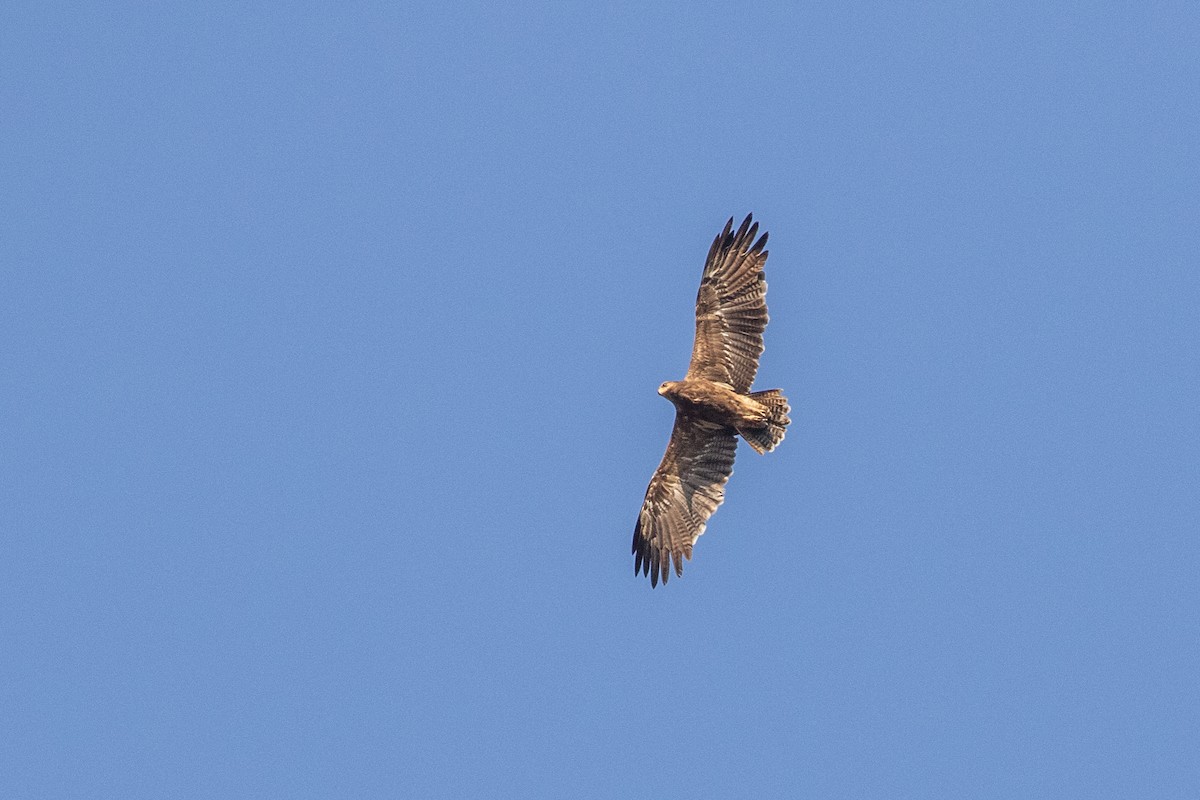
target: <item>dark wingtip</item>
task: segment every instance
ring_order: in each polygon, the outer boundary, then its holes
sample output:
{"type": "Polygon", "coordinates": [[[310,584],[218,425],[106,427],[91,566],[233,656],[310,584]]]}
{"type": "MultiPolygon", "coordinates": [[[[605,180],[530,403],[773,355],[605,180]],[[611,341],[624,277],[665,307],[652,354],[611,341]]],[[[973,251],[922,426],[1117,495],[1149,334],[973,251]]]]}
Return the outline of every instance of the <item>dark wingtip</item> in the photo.
{"type": "Polygon", "coordinates": [[[749,213],[743,221],[739,229],[739,237],[742,232],[749,230],[750,231],[749,238],[752,238],[759,225],[753,220],[753,213],[749,213]]]}
{"type": "Polygon", "coordinates": [[[730,234],[733,217],[727,223],[723,232],[714,243],[715,250],[718,241],[721,245],[720,249],[733,248],[741,251],[758,253],[765,245],[768,237],[765,231],[756,243],[755,238],[760,226],[753,218],[753,213],[749,213],[744,219],[734,234],[730,234]],[[754,246],[749,246],[751,242],[754,246]]]}
{"type": "Polygon", "coordinates": [[[635,558],[634,575],[649,575],[651,582],[652,588],[657,586],[661,565],[661,551],[655,550],[642,536],[642,520],[640,514],[635,528],[632,544],[632,553],[635,558]]]}
{"type": "Polygon", "coordinates": [[[733,223],[733,217],[730,217],[723,229],[714,239],[706,258],[706,262],[712,260],[716,253],[728,245],[733,223]]]}
{"type": "Polygon", "coordinates": [[[731,241],[734,235],[732,234],[734,217],[731,216],[727,221],[722,231],[716,239],[713,246],[727,246],[728,242],[731,241]]]}
{"type": "Polygon", "coordinates": [[[752,215],[748,215],[739,227],[734,240],[742,240],[745,236],[748,229],[750,228],[752,220],[752,215]]]}
{"type": "Polygon", "coordinates": [[[764,249],[768,241],[769,232],[764,232],[751,249],[750,252],[755,253],[761,253],[766,254],[764,249]]]}

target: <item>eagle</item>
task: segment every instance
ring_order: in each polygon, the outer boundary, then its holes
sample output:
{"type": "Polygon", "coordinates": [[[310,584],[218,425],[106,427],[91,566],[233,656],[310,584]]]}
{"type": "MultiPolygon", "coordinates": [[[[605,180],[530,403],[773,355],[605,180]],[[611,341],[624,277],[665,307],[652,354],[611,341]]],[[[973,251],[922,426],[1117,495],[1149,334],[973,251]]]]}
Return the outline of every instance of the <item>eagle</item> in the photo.
{"type": "Polygon", "coordinates": [[[684,380],[662,382],[657,391],[677,408],[674,426],[666,451],[651,479],[634,530],[632,546],[636,574],[649,575],[652,587],[661,579],[666,585],[671,569],[681,578],[684,559],[690,560],[696,540],[704,533],[708,520],[723,501],[725,485],[732,473],[738,434],[761,455],[774,449],[783,440],[789,421],[790,404],[780,389],[750,392],[764,347],[763,335],[768,319],[763,268],[768,256],[766,231],[756,240],[758,225],[749,214],[734,233],[732,216],[713,242],[706,259],[696,303],[696,331],[690,364],[684,380]]]}

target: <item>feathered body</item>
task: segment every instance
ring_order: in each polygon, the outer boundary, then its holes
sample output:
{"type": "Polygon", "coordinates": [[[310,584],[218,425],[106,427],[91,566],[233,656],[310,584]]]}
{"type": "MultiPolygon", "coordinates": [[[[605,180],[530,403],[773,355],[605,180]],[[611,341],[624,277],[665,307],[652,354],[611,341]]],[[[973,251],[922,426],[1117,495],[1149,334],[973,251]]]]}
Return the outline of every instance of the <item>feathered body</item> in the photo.
{"type": "MultiPolygon", "coordinates": [[[[779,404],[771,402],[772,398],[783,398],[778,389],[760,393],[743,394],[736,391],[728,384],[700,379],[679,381],[668,381],[661,386],[659,392],[674,404],[678,412],[690,418],[701,420],[752,435],[743,437],[760,453],[767,452],[784,437],[781,429],[777,440],[769,446],[760,446],[755,435],[776,421],[779,404]]],[[[789,409],[783,408],[784,416],[789,409]]]]}

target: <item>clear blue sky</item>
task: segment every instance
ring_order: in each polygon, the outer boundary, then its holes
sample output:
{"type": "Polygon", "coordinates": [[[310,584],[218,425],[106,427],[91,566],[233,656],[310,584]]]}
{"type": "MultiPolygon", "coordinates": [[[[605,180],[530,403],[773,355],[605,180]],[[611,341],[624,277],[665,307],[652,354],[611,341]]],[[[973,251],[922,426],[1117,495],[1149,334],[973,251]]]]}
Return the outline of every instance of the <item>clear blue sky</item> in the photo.
{"type": "Polygon", "coordinates": [[[14,798],[415,797],[1191,798],[1200,796],[1200,12],[1196,3],[1082,4],[525,4],[143,5],[12,3],[0,11],[0,410],[1,796],[14,798]],[[674,411],[654,390],[686,369],[702,257],[725,218],[753,211],[771,233],[768,343],[757,387],[786,389],[795,421],[781,449],[761,458],[742,445],[728,494],[681,579],[654,590],[634,573],[628,544],[644,489],[667,441],[674,411]]]}

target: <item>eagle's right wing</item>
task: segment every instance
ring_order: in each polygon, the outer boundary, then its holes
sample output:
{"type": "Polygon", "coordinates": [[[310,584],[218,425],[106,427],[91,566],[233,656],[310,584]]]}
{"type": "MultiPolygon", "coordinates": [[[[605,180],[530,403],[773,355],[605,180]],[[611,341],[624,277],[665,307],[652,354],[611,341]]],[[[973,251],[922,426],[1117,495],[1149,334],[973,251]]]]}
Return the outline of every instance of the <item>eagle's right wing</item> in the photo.
{"type": "Polygon", "coordinates": [[[764,248],[768,238],[766,232],[755,242],[758,226],[749,214],[735,233],[731,233],[732,217],[714,241],[708,254],[696,303],[696,329],[693,352],[687,375],[688,379],[701,378],[730,385],[739,393],[747,393],[753,382],[763,350],[763,335],[768,319],[765,297],[767,287],[763,272],[768,253],[764,248]]]}
{"type": "Polygon", "coordinates": [[[672,435],[663,459],[650,481],[634,532],[632,550],[635,557],[635,571],[650,575],[652,585],[656,586],[660,576],[665,585],[672,565],[677,576],[682,576],[683,560],[691,558],[694,543],[704,531],[707,521],[723,501],[725,484],[732,472],[737,442],[735,429],[720,426],[677,412],[672,435]]]}

